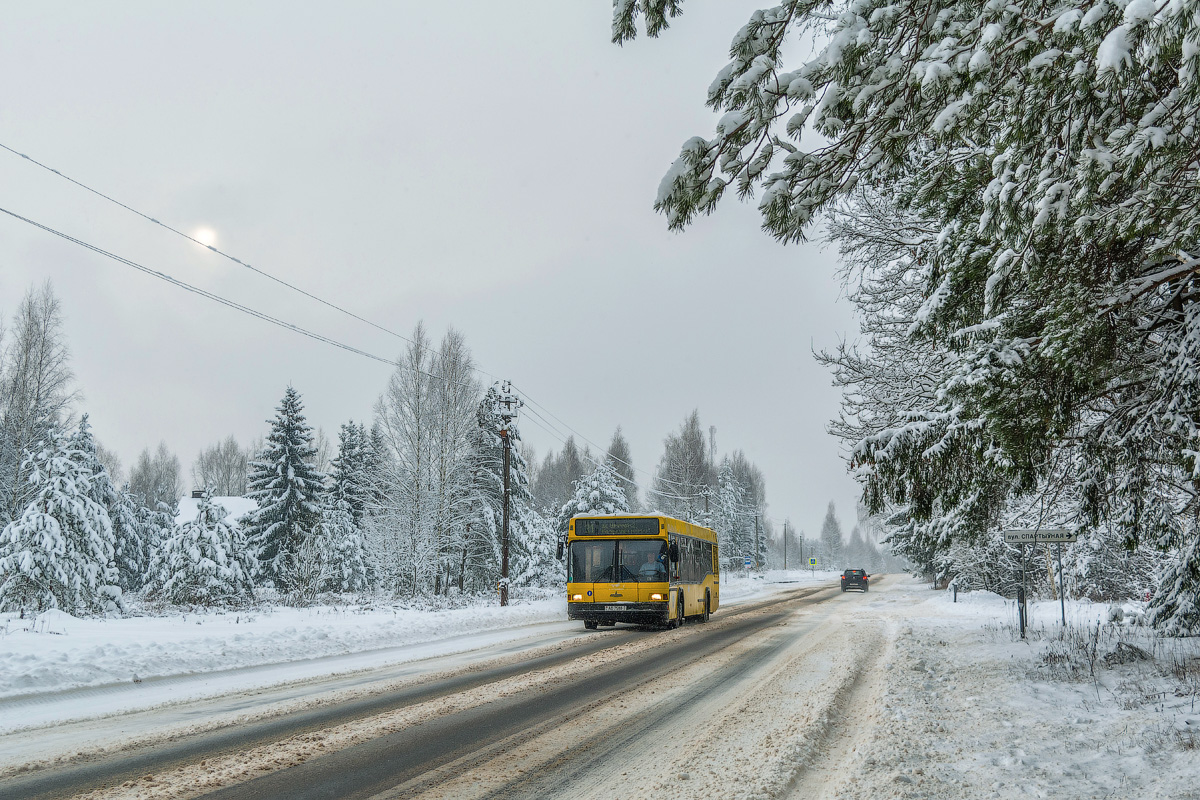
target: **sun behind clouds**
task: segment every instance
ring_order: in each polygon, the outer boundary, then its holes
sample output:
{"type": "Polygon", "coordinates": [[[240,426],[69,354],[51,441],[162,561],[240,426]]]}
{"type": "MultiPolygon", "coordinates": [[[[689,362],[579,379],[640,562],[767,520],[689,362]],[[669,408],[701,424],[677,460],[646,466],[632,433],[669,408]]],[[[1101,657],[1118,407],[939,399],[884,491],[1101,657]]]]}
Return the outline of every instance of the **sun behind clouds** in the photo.
{"type": "Polygon", "coordinates": [[[211,227],[203,226],[194,230],[192,234],[192,238],[204,246],[215,247],[217,243],[217,234],[211,227]]]}

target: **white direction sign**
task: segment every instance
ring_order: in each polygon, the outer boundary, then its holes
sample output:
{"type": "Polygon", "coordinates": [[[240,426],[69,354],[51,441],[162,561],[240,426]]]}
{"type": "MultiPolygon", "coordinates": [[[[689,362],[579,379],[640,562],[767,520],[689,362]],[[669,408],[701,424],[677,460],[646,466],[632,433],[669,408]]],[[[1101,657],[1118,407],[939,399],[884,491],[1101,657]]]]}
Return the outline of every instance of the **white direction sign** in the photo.
{"type": "Polygon", "coordinates": [[[1077,534],[1064,529],[1009,529],[1004,532],[1005,542],[1024,544],[1039,542],[1046,543],[1069,543],[1077,541],[1077,534]]]}

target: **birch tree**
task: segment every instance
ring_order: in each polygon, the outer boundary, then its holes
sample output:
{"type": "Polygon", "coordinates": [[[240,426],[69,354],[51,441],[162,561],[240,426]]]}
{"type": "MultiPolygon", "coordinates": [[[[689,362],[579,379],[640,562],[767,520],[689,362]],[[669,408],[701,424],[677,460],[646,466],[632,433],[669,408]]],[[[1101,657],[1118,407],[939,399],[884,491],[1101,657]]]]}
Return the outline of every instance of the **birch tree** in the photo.
{"type": "Polygon", "coordinates": [[[37,490],[28,478],[34,463],[28,458],[55,426],[66,423],[70,406],[76,396],[73,387],[74,377],[69,365],[69,353],[63,332],[63,316],[61,306],[48,281],[38,289],[29,289],[20,303],[8,334],[0,338],[0,344],[7,340],[7,345],[0,354],[0,525],[19,516],[37,490]]]}

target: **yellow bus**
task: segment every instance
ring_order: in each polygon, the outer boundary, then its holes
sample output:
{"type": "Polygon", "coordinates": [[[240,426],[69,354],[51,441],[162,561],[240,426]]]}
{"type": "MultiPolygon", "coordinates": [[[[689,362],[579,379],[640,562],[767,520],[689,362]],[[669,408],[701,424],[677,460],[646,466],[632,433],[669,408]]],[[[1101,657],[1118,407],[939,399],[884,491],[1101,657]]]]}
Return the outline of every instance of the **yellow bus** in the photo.
{"type": "MultiPolygon", "coordinates": [[[[687,619],[705,621],[719,606],[719,556],[716,535],[712,530],[665,516],[614,515],[576,517],[570,520],[566,544],[567,569],[568,619],[583,620],[586,628],[623,623],[675,627],[687,619]]],[[[560,541],[559,556],[563,555],[560,541]]]]}

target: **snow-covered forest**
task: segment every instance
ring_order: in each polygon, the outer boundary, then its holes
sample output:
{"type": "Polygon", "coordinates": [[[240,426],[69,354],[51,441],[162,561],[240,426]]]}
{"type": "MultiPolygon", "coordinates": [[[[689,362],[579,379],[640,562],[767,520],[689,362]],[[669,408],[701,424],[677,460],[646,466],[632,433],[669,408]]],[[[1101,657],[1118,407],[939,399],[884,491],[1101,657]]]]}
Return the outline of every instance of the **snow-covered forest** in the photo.
{"type": "MultiPolygon", "coordinates": [[[[243,606],[262,599],[302,607],[329,596],[381,594],[393,598],[472,597],[493,600],[501,577],[503,493],[502,389],[481,383],[463,336],[451,329],[436,344],[420,323],[376,401],[372,419],[341,423],[334,442],[310,423],[300,388],[287,386],[258,442],[243,447],[230,435],[200,452],[185,479],[179,459],[164,442],[142,450],[126,477],[118,456],[103,446],[80,398],[63,332],[63,310],[49,282],[25,294],[0,340],[0,610],[25,614],[56,608],[72,614],[120,614],[131,599],[152,606],[243,606]],[[252,510],[235,515],[222,502],[252,510]],[[188,512],[181,514],[180,499],[190,493],[188,512]]],[[[526,588],[558,588],[563,578],[555,547],[573,515],[657,511],[711,526],[717,531],[728,570],[762,570],[817,556],[822,569],[844,563],[879,569],[884,560],[876,546],[877,522],[864,517],[847,542],[831,505],[819,538],[776,524],[769,514],[764,476],[742,450],[717,454],[714,427],[705,430],[695,410],[666,439],[656,468],[640,472],[619,426],[603,453],[570,439],[541,458],[520,438],[520,413],[510,429],[510,585],[517,593],[526,588]]]]}
{"type": "MultiPolygon", "coordinates": [[[[830,429],[843,440],[870,513],[885,515],[893,547],[929,578],[1010,593],[1020,569],[1020,553],[1001,536],[1006,528],[1066,528],[1079,534],[1064,558],[1067,592],[1098,600],[1151,594],[1150,621],[1168,633],[1200,631],[1200,256],[1200,209],[1194,201],[1200,181],[1200,14],[1192,0],[1080,0],[1056,4],[946,0],[911,5],[879,0],[788,0],[755,13],[731,40],[729,61],[708,88],[707,104],[720,115],[713,135],[689,139],[661,183],[656,206],[676,229],[713,210],[730,187],[742,198],[755,194],[765,231],[787,243],[825,234],[842,251],[844,283],[862,323],[861,337],[819,355],[844,391],[843,411],[830,429]],[[814,43],[811,58],[797,61],[786,45],[799,39],[814,43]]],[[[613,41],[626,43],[639,33],[661,36],[683,3],[623,0],[614,4],[613,41]]],[[[1031,554],[1041,588],[1049,590],[1055,567],[1041,551],[1031,554]]]]}

